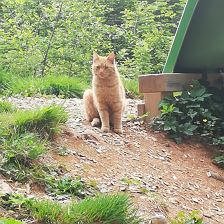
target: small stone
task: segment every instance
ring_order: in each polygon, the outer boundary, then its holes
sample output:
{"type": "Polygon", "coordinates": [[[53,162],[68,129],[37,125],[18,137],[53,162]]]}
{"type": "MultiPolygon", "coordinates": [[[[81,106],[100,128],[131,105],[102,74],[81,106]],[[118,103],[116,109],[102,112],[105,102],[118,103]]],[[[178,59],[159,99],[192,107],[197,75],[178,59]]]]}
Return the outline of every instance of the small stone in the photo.
{"type": "Polygon", "coordinates": [[[199,203],[199,199],[195,198],[192,198],[192,201],[198,204],[199,203]]]}
{"type": "Polygon", "coordinates": [[[5,182],[5,181],[0,179],[0,194],[4,194],[3,195],[12,193],[13,191],[10,185],[5,182]]]}
{"type": "Polygon", "coordinates": [[[209,218],[211,218],[215,215],[213,213],[205,212],[207,213],[203,213],[203,216],[209,218]]]}
{"type": "Polygon", "coordinates": [[[171,147],[172,146],[168,143],[167,143],[163,146],[167,147],[171,147]]]}
{"type": "Polygon", "coordinates": [[[168,223],[164,215],[162,214],[156,214],[155,216],[151,217],[150,222],[152,224],[168,224],[168,223]]]}

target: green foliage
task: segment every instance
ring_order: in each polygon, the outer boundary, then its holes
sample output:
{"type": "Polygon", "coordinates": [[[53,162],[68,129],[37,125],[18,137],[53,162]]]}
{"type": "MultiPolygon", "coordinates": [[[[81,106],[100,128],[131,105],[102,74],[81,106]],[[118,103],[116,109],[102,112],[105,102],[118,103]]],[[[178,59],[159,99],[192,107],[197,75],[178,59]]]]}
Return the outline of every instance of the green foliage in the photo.
{"type": "Polygon", "coordinates": [[[48,146],[46,141],[41,138],[46,137],[50,137],[59,130],[61,125],[67,120],[67,113],[65,113],[64,109],[58,106],[50,106],[34,111],[29,111],[17,110],[10,113],[8,112],[4,112],[0,113],[0,122],[1,126],[0,131],[0,155],[2,159],[0,163],[1,168],[1,172],[7,175],[16,180],[21,181],[27,180],[29,178],[34,178],[37,171],[37,169],[39,173],[43,168],[40,169],[36,163],[36,159],[37,161],[43,153],[47,150],[48,146]]]}
{"type": "Polygon", "coordinates": [[[153,128],[165,131],[178,143],[180,143],[184,137],[193,136],[199,136],[201,139],[210,144],[223,146],[224,120],[224,116],[223,112],[224,108],[224,104],[222,100],[224,95],[223,90],[219,90],[211,88],[207,88],[198,82],[194,82],[186,91],[183,91],[181,95],[175,96],[166,97],[160,104],[161,116],[154,121],[153,128]]]}
{"type": "Polygon", "coordinates": [[[216,165],[222,167],[220,168],[224,168],[224,155],[219,155],[221,156],[216,156],[213,161],[214,161],[214,162],[216,165]]]}
{"type": "MultiPolygon", "coordinates": [[[[26,96],[32,96],[38,94],[54,95],[66,98],[78,97],[82,97],[83,92],[88,86],[86,81],[79,78],[65,75],[47,75],[43,77],[39,77],[29,76],[22,77],[18,75],[2,71],[0,73],[0,84],[3,88],[0,88],[0,93],[4,95],[20,94],[26,96]]],[[[1,109],[1,104],[0,107],[1,109]]]]}
{"type": "Polygon", "coordinates": [[[24,133],[26,134],[18,135],[14,135],[3,141],[0,147],[3,159],[1,162],[1,169],[3,173],[8,175],[12,178],[16,180],[21,181],[25,180],[29,177],[33,175],[31,171],[34,165],[34,161],[40,157],[45,151],[46,153],[47,146],[46,148],[46,143],[41,140],[40,139],[37,135],[30,133],[24,133]]]}
{"type": "Polygon", "coordinates": [[[23,223],[14,219],[8,218],[0,218],[0,224],[21,224],[23,223]]]}
{"type": "Polygon", "coordinates": [[[15,111],[15,107],[9,102],[5,101],[0,101],[0,113],[5,112],[10,112],[15,111]]]}
{"type": "Polygon", "coordinates": [[[91,76],[90,68],[92,59],[92,52],[95,48],[100,54],[105,54],[115,50],[118,56],[118,62],[121,68],[121,72],[123,77],[135,79],[139,74],[146,73],[156,73],[161,72],[163,66],[168,52],[171,39],[175,31],[182,12],[183,7],[186,0],[149,0],[145,1],[135,0],[114,1],[100,0],[78,1],[79,0],[70,1],[66,0],[61,3],[55,0],[38,1],[34,0],[24,0],[20,1],[6,0],[1,1],[0,40],[0,67],[15,74],[23,76],[41,76],[54,74],[55,75],[76,76],[86,80],[90,80],[91,76]]]}
{"type": "Polygon", "coordinates": [[[59,178],[56,177],[52,175],[46,175],[44,176],[44,180],[46,187],[46,191],[49,192],[53,193],[55,195],[66,195],[64,194],[75,196],[81,198],[85,198],[87,194],[90,195],[94,195],[96,190],[96,189],[91,186],[85,182],[79,177],[73,178],[67,176],[63,176],[59,178]]]}
{"type": "Polygon", "coordinates": [[[28,206],[31,210],[33,215],[39,220],[45,223],[65,224],[74,223],[83,223],[87,224],[98,223],[118,223],[122,224],[128,223],[132,224],[136,223],[140,223],[139,219],[136,215],[136,211],[133,209],[132,204],[127,196],[123,194],[116,195],[98,196],[95,198],[89,198],[82,201],[78,203],[74,202],[67,206],[62,207],[59,203],[50,201],[44,201],[30,200],[28,206]]]}
{"type": "Polygon", "coordinates": [[[201,216],[199,211],[195,210],[191,212],[192,213],[187,214],[184,212],[183,211],[179,212],[175,219],[171,220],[171,224],[204,224],[205,222],[203,220],[202,216],[201,216]]]}
{"type": "Polygon", "coordinates": [[[123,79],[123,82],[126,94],[129,98],[136,98],[137,96],[142,97],[140,96],[139,96],[138,85],[138,81],[133,79],[123,79]]]}
{"type": "Polygon", "coordinates": [[[48,136],[50,137],[60,129],[60,125],[66,122],[67,118],[67,114],[62,107],[61,107],[55,105],[51,106],[45,107],[35,111],[27,110],[18,110],[12,113],[1,113],[0,116],[0,122],[2,127],[9,135],[15,133],[20,134],[18,133],[23,133],[27,131],[36,132],[43,136],[48,136]]]}

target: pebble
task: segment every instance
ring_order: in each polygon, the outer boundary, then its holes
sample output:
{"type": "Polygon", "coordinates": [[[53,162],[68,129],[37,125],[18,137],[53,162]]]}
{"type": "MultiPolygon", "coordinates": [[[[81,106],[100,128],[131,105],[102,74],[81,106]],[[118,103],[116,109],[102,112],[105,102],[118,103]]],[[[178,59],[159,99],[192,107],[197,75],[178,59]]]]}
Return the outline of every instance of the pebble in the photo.
{"type": "Polygon", "coordinates": [[[0,195],[3,194],[4,195],[5,194],[9,194],[13,192],[13,190],[9,184],[4,181],[5,180],[0,179],[0,195]]]}
{"type": "Polygon", "coordinates": [[[151,217],[151,224],[168,224],[168,223],[164,215],[162,214],[156,214],[155,216],[151,217]]]}

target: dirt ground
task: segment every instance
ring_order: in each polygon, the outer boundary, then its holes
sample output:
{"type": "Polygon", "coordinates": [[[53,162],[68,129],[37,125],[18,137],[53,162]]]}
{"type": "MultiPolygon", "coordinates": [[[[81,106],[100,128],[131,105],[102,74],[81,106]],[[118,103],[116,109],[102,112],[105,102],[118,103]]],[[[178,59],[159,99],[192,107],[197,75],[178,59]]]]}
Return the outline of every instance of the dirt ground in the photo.
{"type": "Polygon", "coordinates": [[[84,134],[78,135],[65,134],[57,139],[58,143],[66,145],[73,153],[69,156],[63,156],[53,155],[53,158],[65,166],[72,174],[79,175],[88,179],[95,180],[102,192],[127,191],[134,197],[142,214],[146,217],[155,212],[163,212],[169,217],[173,217],[179,210],[189,211],[197,209],[201,211],[208,223],[224,223],[224,184],[217,180],[208,177],[207,172],[211,171],[223,177],[224,172],[211,163],[212,154],[200,144],[192,143],[177,145],[173,142],[169,140],[161,134],[156,134],[149,130],[138,134],[129,129],[128,125],[126,125],[124,134],[118,138],[117,134],[102,134],[97,131],[91,130],[84,134]],[[100,150],[90,145],[95,143],[104,148],[100,150]],[[126,182],[121,180],[126,179],[126,182]]]}
{"type": "MultiPolygon", "coordinates": [[[[69,104],[63,103],[69,110],[71,119],[67,123],[63,133],[55,139],[58,144],[65,147],[67,151],[67,155],[61,156],[53,150],[49,155],[45,156],[46,162],[60,164],[66,168],[69,174],[80,176],[95,183],[102,193],[123,191],[128,193],[136,203],[141,215],[147,219],[155,213],[161,212],[170,218],[175,216],[179,210],[183,210],[188,212],[192,210],[200,210],[208,224],[224,223],[224,183],[208,176],[209,171],[224,177],[224,171],[220,169],[212,163],[212,155],[211,150],[207,149],[202,145],[191,141],[179,145],[168,139],[163,133],[155,133],[147,127],[138,121],[127,121],[128,114],[135,114],[137,101],[128,100],[128,109],[124,118],[124,132],[121,136],[112,132],[108,133],[102,133],[99,128],[94,128],[84,121],[82,113],[82,101],[78,100],[78,102],[69,101],[69,104]],[[68,106],[72,104],[72,108],[68,106]]],[[[22,109],[24,104],[29,105],[29,101],[38,106],[37,99],[30,99],[24,100],[12,99],[10,100],[22,109]]]]}

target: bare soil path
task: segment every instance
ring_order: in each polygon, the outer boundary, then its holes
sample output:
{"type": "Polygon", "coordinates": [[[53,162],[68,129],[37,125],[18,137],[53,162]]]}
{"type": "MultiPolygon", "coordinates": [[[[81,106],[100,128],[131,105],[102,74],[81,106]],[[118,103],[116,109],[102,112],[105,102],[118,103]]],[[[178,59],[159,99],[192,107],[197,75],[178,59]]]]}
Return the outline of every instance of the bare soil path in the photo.
{"type": "Polygon", "coordinates": [[[128,121],[127,116],[130,114],[136,114],[136,100],[127,100],[127,109],[124,118],[124,132],[121,136],[114,133],[102,133],[98,128],[94,128],[84,121],[82,110],[83,112],[82,100],[78,99],[70,99],[66,100],[55,98],[51,99],[39,98],[9,98],[8,100],[14,103],[18,108],[27,109],[48,105],[54,103],[63,105],[69,113],[69,118],[64,132],[55,139],[57,143],[67,148],[68,155],[61,156],[54,152],[47,156],[49,162],[56,162],[65,166],[70,174],[77,175],[95,182],[99,188],[101,192],[110,192],[125,191],[131,195],[135,201],[142,215],[147,218],[152,214],[156,212],[161,212],[165,214],[169,217],[173,217],[179,210],[189,211],[197,209],[204,215],[206,221],[211,224],[224,223],[224,183],[215,179],[208,177],[207,172],[211,171],[219,175],[224,177],[224,171],[216,167],[212,162],[212,153],[200,144],[188,141],[188,143],[177,145],[161,133],[155,133],[141,124],[137,121],[128,121]]]}

